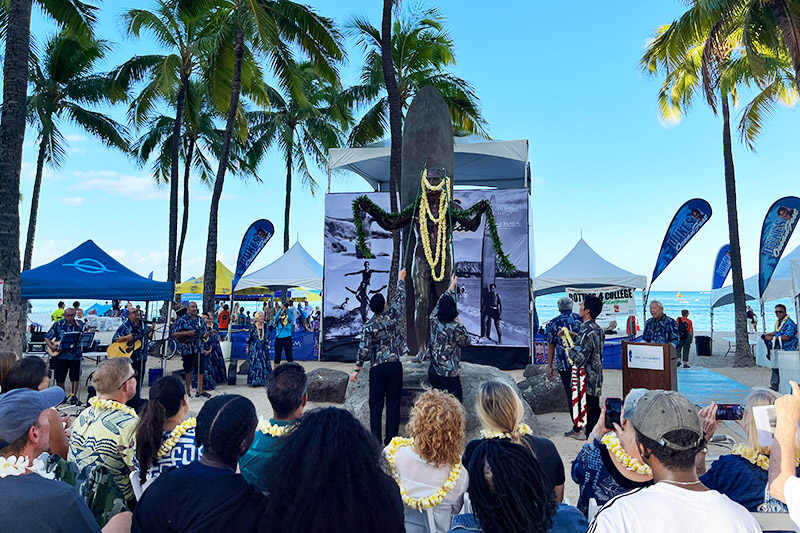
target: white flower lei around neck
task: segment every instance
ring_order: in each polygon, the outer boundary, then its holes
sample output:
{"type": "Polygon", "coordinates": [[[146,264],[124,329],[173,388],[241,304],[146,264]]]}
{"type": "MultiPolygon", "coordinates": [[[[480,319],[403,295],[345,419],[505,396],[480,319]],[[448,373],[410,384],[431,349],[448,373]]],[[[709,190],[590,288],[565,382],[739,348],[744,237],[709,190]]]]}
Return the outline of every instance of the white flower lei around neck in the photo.
{"type": "Polygon", "coordinates": [[[644,464],[627,453],[622,446],[615,432],[609,432],[601,438],[601,443],[605,445],[610,453],[615,456],[617,461],[624,466],[628,470],[641,475],[652,475],[652,470],[649,465],[644,464]]]}
{"type": "Polygon", "coordinates": [[[166,441],[163,442],[158,451],[156,458],[157,461],[169,454],[183,435],[191,428],[196,427],[196,418],[192,417],[180,424],[173,429],[166,441]]]}
{"type": "MultiPolygon", "coordinates": [[[[482,439],[486,439],[501,438],[511,439],[513,436],[511,432],[503,432],[483,429],[479,432],[482,439]]],[[[528,425],[523,423],[517,426],[516,431],[520,436],[527,435],[532,435],[532,430],[528,425]]]]}
{"type": "Polygon", "coordinates": [[[462,465],[460,461],[453,465],[449,476],[442,486],[432,494],[428,496],[420,498],[415,498],[408,496],[406,489],[402,484],[395,470],[395,462],[397,453],[401,447],[409,446],[413,446],[414,438],[394,437],[388,446],[386,452],[386,458],[392,470],[391,474],[397,483],[400,490],[402,501],[405,506],[415,510],[425,510],[436,506],[443,501],[447,493],[453,490],[462,470],[462,465]]]}
{"type": "Polygon", "coordinates": [[[0,478],[4,478],[8,476],[18,476],[26,474],[26,472],[31,472],[48,479],[55,479],[54,473],[49,473],[45,471],[45,463],[40,459],[34,459],[32,465],[28,456],[12,456],[6,457],[0,457],[0,478]]]}
{"type": "Polygon", "coordinates": [[[275,425],[272,424],[267,420],[260,416],[259,422],[256,429],[262,433],[277,438],[284,437],[294,429],[294,424],[284,426],[275,424],[275,425]]]}
{"type": "Polygon", "coordinates": [[[89,404],[98,409],[117,410],[138,418],[135,410],[119,402],[113,400],[103,399],[97,397],[89,398],[89,404]]]}

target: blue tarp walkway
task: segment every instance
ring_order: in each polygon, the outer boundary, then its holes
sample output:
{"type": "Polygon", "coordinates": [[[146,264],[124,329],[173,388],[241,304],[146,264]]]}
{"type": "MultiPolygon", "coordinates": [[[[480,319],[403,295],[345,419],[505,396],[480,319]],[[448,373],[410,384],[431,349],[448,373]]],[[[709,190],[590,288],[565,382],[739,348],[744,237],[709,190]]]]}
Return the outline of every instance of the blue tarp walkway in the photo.
{"type": "Polygon", "coordinates": [[[706,368],[693,368],[687,369],[679,368],[677,373],[678,391],[688,398],[693,403],[701,407],[705,407],[713,401],[717,403],[728,403],[743,404],[750,389],[741,383],[706,368]]]}

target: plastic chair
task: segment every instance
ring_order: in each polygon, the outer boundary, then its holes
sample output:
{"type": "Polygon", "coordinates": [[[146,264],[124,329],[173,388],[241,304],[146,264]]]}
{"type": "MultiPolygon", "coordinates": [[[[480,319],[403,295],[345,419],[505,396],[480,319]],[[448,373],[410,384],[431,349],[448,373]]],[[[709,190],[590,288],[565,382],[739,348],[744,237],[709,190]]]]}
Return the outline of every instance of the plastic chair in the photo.
{"type": "Polygon", "coordinates": [[[768,513],[752,512],[751,514],[758,522],[761,528],[765,533],[773,531],[796,531],[798,530],[790,518],[788,513],[768,513]]]}
{"type": "Polygon", "coordinates": [[[596,498],[590,498],[588,508],[588,520],[590,524],[596,515],[599,509],[596,498]]]}
{"type": "Polygon", "coordinates": [[[148,479],[143,486],[140,482],[139,471],[135,470],[136,471],[131,472],[129,476],[134,494],[137,500],[140,500],[143,493],[153,482],[156,479],[148,479]]]}

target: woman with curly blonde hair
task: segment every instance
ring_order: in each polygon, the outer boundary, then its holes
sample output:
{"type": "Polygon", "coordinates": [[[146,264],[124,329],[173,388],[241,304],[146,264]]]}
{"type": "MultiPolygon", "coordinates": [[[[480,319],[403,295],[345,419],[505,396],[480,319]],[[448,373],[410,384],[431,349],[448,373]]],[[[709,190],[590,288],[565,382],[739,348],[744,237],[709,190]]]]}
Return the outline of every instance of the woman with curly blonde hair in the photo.
{"type": "Polygon", "coordinates": [[[469,482],[467,471],[461,466],[460,457],[463,449],[464,423],[464,410],[459,401],[451,394],[434,389],[425,392],[418,397],[411,411],[411,418],[407,426],[412,438],[408,439],[397,437],[384,449],[385,468],[396,480],[403,496],[406,529],[408,533],[449,531],[451,514],[458,514],[463,505],[463,497],[469,482]]]}

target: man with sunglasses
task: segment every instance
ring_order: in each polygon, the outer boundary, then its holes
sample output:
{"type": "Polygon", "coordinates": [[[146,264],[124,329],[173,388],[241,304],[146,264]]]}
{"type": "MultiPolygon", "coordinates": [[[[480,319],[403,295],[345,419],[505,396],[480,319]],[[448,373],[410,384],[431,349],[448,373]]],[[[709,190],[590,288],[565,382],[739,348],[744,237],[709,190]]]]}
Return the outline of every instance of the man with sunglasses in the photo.
{"type": "Polygon", "coordinates": [[[133,468],[134,440],[138,417],[134,411],[125,405],[136,393],[136,375],[129,358],[122,357],[108,359],[100,363],[93,376],[93,383],[97,391],[97,396],[89,400],[90,406],[81,413],[73,424],[67,460],[77,464],[78,468],[82,469],[90,465],[101,465],[108,469],[129,505],[135,501],[134,494],[130,483],[129,474],[133,468]]]}
{"type": "MultiPolygon", "coordinates": [[[[762,337],[768,341],[773,341],[773,348],[788,351],[796,351],[798,348],[798,333],[797,326],[788,315],[785,305],[781,304],[777,304],[775,308],[776,320],[774,332],[766,334],[762,337]]],[[[780,381],[780,377],[778,368],[773,368],[770,383],[770,388],[775,391],[779,391],[780,381]]]]}
{"type": "Polygon", "coordinates": [[[137,409],[144,401],[140,396],[142,377],[146,366],[147,356],[148,341],[152,339],[154,330],[141,321],[141,311],[137,308],[132,308],[128,311],[126,320],[119,327],[112,338],[112,342],[132,342],[141,341],[140,347],[132,351],[131,358],[136,376],[137,387],[135,396],[130,402],[130,406],[137,409]]]}

